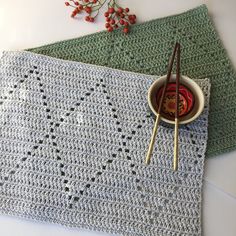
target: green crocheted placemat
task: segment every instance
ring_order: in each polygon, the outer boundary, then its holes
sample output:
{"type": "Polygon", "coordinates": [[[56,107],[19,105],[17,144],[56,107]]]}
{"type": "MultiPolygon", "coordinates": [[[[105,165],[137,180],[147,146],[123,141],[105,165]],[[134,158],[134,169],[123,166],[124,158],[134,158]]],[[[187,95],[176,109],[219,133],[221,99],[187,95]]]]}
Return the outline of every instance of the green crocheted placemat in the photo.
{"type": "Polygon", "coordinates": [[[213,156],[236,148],[236,74],[224,48],[216,32],[208,14],[207,6],[203,5],[181,14],[167,17],[132,26],[131,31],[128,35],[124,35],[118,29],[112,33],[101,32],[70,40],[63,41],[29,50],[36,53],[43,54],[58,58],[107,66],[115,68],[154,75],[161,75],[166,74],[167,69],[168,59],[172,51],[175,42],[179,41],[182,46],[181,73],[197,79],[210,78],[212,83],[209,122],[209,136],[206,157],[213,156]]]}

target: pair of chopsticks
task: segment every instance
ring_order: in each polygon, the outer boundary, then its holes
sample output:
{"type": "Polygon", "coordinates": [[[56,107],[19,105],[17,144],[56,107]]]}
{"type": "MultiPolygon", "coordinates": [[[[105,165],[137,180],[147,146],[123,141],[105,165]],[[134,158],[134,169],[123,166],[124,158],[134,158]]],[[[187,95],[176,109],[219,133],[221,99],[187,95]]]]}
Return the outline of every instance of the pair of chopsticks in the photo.
{"type": "Polygon", "coordinates": [[[175,108],[175,124],[174,145],[174,152],[173,169],[175,172],[178,168],[178,136],[179,116],[179,90],[180,70],[180,44],[176,42],[172,56],[169,63],[167,75],[164,86],[161,98],[159,104],[155,122],[148,151],[146,157],[146,164],[148,165],[150,162],[151,157],[155,140],[156,135],[161,116],[161,111],[166,92],[167,87],[170,79],[174,61],[176,53],[177,53],[176,69],[176,87],[175,108]]]}

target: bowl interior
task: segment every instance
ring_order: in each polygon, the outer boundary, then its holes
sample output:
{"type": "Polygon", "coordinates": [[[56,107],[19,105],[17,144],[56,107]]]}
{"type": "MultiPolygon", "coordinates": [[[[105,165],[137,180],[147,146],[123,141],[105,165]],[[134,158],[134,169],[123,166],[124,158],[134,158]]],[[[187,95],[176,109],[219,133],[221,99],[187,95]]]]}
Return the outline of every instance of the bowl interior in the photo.
{"type": "MultiPolygon", "coordinates": [[[[180,80],[180,84],[184,85],[186,87],[191,91],[193,95],[195,100],[194,103],[192,110],[187,114],[181,117],[179,117],[179,123],[181,124],[185,124],[191,122],[197,118],[201,113],[204,107],[204,96],[202,91],[200,87],[191,79],[185,76],[181,76],[180,80]]],[[[158,105],[156,101],[156,97],[159,90],[164,84],[165,82],[166,76],[161,76],[163,77],[158,78],[151,86],[148,93],[148,99],[149,105],[152,111],[155,115],[157,115],[158,105]]],[[[162,113],[162,120],[168,123],[174,124],[174,117],[167,116],[165,113],[162,113]]],[[[176,76],[172,75],[170,79],[170,82],[175,82],[176,76]]]]}

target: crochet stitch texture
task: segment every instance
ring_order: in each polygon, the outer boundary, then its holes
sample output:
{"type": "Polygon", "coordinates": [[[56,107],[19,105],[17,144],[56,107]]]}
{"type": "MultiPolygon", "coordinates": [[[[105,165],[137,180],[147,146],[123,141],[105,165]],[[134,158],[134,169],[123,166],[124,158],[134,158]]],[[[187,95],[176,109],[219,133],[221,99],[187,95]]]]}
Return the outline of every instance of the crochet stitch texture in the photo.
{"type": "Polygon", "coordinates": [[[167,70],[168,59],[171,54],[176,41],[180,42],[182,47],[181,60],[182,60],[181,67],[182,74],[187,75],[191,78],[201,79],[208,78],[211,80],[212,88],[210,105],[209,124],[209,136],[206,156],[210,157],[236,148],[236,127],[235,123],[236,117],[236,74],[209,17],[207,7],[203,5],[194,9],[181,14],[160,19],[153,20],[142,24],[132,26],[129,35],[124,35],[118,30],[112,33],[102,32],[75,39],[60,42],[30,50],[34,52],[68,60],[80,61],[93,64],[109,66],[110,67],[153,75],[165,75],[167,70]]]}
{"type": "Polygon", "coordinates": [[[208,79],[196,80],[205,93],[205,108],[200,117],[191,124],[180,127],[179,146],[179,171],[172,172],[173,147],[174,132],[172,127],[160,126],[153,154],[152,163],[146,167],[144,162],[154,122],[154,118],[149,109],[147,101],[147,91],[156,77],[75,62],[66,61],[26,52],[5,52],[0,61],[0,212],[6,214],[71,226],[80,227],[132,236],[154,236],[161,235],[184,236],[201,236],[201,194],[204,160],[204,155],[206,148],[210,85],[208,79]]]}

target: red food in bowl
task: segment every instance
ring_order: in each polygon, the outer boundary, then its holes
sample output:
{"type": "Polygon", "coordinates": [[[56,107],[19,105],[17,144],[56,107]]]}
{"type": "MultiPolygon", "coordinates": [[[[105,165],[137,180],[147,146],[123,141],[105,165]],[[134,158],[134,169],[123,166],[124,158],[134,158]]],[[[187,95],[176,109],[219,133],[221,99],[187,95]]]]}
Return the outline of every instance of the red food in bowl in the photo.
{"type": "MultiPolygon", "coordinates": [[[[194,96],[190,90],[185,86],[181,84],[180,83],[179,90],[179,115],[180,117],[186,115],[193,109],[194,101],[194,96]]],[[[175,117],[175,106],[176,88],[176,84],[174,83],[169,83],[167,86],[166,93],[164,98],[162,107],[161,112],[173,118],[175,117]]],[[[158,106],[160,101],[160,100],[163,90],[163,86],[158,90],[157,94],[156,99],[158,106]]]]}

